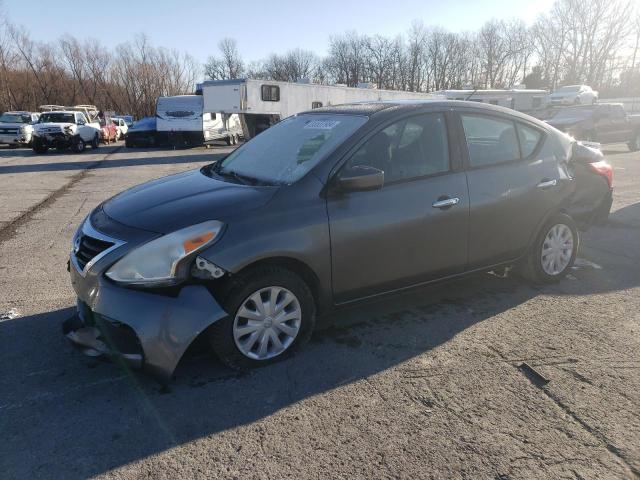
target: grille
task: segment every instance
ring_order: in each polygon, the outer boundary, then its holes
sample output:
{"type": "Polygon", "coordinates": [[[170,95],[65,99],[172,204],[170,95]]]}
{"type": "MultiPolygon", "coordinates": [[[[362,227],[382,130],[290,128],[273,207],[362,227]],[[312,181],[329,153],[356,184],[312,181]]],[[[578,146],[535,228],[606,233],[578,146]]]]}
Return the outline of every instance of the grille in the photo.
{"type": "Polygon", "coordinates": [[[101,240],[91,237],[83,233],[80,238],[77,250],[75,252],[75,256],[78,265],[83,271],[87,263],[88,263],[98,255],[114,245],[114,243],[101,240]]]}
{"type": "Polygon", "coordinates": [[[5,134],[17,134],[19,133],[19,129],[15,128],[0,128],[0,133],[5,134]]]}

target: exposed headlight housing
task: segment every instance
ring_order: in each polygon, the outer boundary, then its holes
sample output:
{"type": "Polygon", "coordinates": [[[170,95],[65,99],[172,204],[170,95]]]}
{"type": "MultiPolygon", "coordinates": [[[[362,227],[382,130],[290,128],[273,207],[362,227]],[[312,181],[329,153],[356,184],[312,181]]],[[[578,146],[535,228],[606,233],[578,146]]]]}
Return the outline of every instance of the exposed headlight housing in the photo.
{"type": "Polygon", "coordinates": [[[162,286],[173,285],[184,279],[188,273],[188,268],[180,268],[185,264],[187,259],[192,258],[196,253],[212,243],[221,233],[224,224],[218,221],[207,221],[163,236],[144,244],[128,253],[108,270],[105,275],[112,280],[118,283],[130,285],[153,286],[162,286]]]}

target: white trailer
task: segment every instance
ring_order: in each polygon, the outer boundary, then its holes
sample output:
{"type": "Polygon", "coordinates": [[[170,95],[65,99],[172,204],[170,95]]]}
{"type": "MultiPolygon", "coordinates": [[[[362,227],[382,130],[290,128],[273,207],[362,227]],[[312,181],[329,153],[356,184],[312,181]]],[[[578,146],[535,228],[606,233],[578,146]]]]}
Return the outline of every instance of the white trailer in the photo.
{"type": "Polygon", "coordinates": [[[546,108],[548,101],[548,91],[539,89],[528,89],[515,88],[511,89],[474,90],[472,89],[456,90],[444,90],[437,92],[447,99],[452,100],[465,100],[498,105],[516,110],[524,113],[533,114],[546,108]]]}
{"type": "Polygon", "coordinates": [[[208,110],[205,106],[202,95],[183,95],[179,96],[159,97],[156,106],[157,132],[166,132],[170,144],[176,146],[196,146],[209,144],[215,141],[224,140],[230,145],[235,144],[243,132],[237,115],[208,110]]]}
{"type": "Polygon", "coordinates": [[[355,88],[338,85],[329,86],[306,83],[295,83],[247,79],[208,81],[198,85],[198,90],[202,93],[205,111],[213,111],[239,115],[245,137],[250,138],[280,120],[303,111],[321,107],[355,102],[385,100],[400,100],[444,98],[440,95],[401,91],[380,90],[373,88],[355,88]]]}

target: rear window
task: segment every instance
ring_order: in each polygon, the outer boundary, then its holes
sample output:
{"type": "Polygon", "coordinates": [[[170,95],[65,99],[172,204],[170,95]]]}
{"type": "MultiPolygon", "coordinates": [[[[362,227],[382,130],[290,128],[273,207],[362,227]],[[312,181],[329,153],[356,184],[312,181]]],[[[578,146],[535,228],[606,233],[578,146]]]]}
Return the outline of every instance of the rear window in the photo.
{"type": "Polygon", "coordinates": [[[520,159],[520,152],[514,122],[487,116],[475,115],[461,115],[463,125],[468,148],[470,166],[475,167],[485,166],[520,159]]]}
{"type": "Polygon", "coordinates": [[[518,134],[523,158],[527,158],[534,152],[542,137],[542,133],[538,130],[520,123],[518,123],[517,126],[518,134]]]}

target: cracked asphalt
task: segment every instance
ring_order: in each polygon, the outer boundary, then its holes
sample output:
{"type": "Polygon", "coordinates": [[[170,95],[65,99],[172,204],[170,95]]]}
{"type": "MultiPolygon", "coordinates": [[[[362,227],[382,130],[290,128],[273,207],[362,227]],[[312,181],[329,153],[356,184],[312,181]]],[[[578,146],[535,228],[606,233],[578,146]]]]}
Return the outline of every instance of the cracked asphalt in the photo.
{"type": "Polygon", "coordinates": [[[201,349],[193,349],[180,365],[168,390],[146,377],[79,354],[62,338],[61,323],[73,313],[74,298],[65,265],[73,232],[80,221],[97,203],[137,183],[202,165],[229,151],[227,147],[178,151],[131,150],[116,146],[76,155],[70,153],[35,156],[28,150],[0,150],[0,476],[4,479],[43,478],[275,478],[440,478],[547,479],[640,478],[640,155],[618,145],[605,152],[615,168],[615,198],[610,221],[583,234],[578,263],[567,279],[555,286],[535,288],[514,277],[500,278],[485,274],[424,289],[332,314],[303,351],[288,360],[240,376],[226,369],[201,349]],[[547,384],[522,372],[523,361],[548,380],[547,384]]]}

